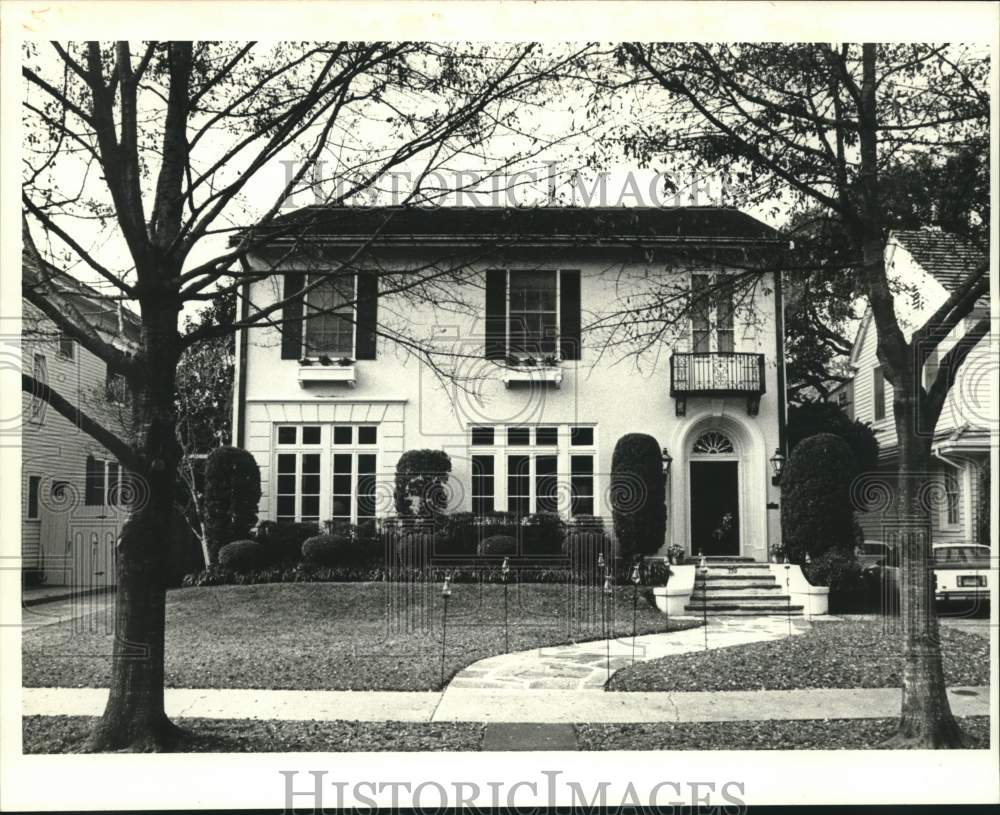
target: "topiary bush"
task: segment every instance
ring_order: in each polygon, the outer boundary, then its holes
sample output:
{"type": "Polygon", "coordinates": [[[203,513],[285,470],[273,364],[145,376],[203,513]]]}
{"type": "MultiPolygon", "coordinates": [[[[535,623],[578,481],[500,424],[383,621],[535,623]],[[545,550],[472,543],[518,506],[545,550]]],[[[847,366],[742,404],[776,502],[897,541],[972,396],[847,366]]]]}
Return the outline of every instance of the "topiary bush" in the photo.
{"type": "Polygon", "coordinates": [[[517,553],[517,542],[516,538],[506,535],[493,535],[484,539],[480,544],[478,554],[485,557],[515,556],[517,553]]]}
{"type": "Polygon", "coordinates": [[[830,590],[829,600],[831,613],[854,611],[876,610],[878,601],[877,596],[871,597],[872,589],[865,577],[863,569],[856,559],[853,549],[833,548],[821,554],[809,563],[802,566],[803,573],[812,585],[829,586],[830,590]]]}
{"type": "Polygon", "coordinates": [[[401,517],[433,517],[443,514],[447,508],[448,500],[447,485],[452,467],[449,455],[442,450],[420,449],[403,452],[396,466],[394,501],[397,514],[401,517]]]}
{"type": "Polygon", "coordinates": [[[264,561],[262,547],[253,540],[239,540],[227,544],[221,547],[218,553],[218,561],[223,568],[238,572],[247,572],[262,567],[264,561]]]}
{"type": "Polygon", "coordinates": [[[634,433],[624,435],[618,440],[613,453],[611,469],[611,499],[614,527],[622,557],[627,559],[655,553],[663,544],[666,524],[665,487],[660,445],[651,435],[634,433]]]}
{"type": "Polygon", "coordinates": [[[253,456],[245,450],[234,447],[218,447],[206,459],[205,473],[204,507],[210,559],[215,562],[222,547],[230,542],[249,538],[250,532],[257,520],[257,510],[261,495],[259,468],[253,456]]]}
{"type": "Polygon", "coordinates": [[[302,556],[304,561],[315,565],[328,567],[349,566],[354,565],[358,559],[357,544],[350,535],[328,534],[311,537],[302,544],[302,556]]]}
{"type": "Polygon", "coordinates": [[[814,559],[832,550],[852,550],[855,543],[855,522],[850,492],[850,486],[856,471],[856,464],[850,448],[843,439],[832,434],[822,433],[801,441],[791,455],[782,476],[781,522],[783,543],[790,562],[802,564],[807,553],[814,559]]]}

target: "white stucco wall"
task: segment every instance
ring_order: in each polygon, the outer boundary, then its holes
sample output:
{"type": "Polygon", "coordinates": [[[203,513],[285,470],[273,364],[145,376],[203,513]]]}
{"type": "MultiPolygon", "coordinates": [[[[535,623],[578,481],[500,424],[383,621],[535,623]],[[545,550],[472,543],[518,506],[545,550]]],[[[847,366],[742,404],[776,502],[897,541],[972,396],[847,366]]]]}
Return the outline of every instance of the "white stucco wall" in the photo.
{"type": "MultiPolygon", "coordinates": [[[[773,282],[758,288],[753,309],[736,312],[736,351],[765,353],[766,392],[755,417],[748,416],[745,396],[720,399],[690,398],[685,418],[675,417],[675,401],[670,395],[670,352],[688,350],[688,320],[673,336],[635,357],[629,350],[601,350],[602,336],[584,330],[582,360],[562,363],[562,386],[504,386],[501,367],[483,358],[483,277],[478,273],[461,290],[448,292],[471,306],[470,314],[453,307],[411,303],[398,296],[379,297],[379,322],[416,338],[435,337],[435,348],[461,357],[439,359],[465,382],[437,378],[431,368],[388,339],[378,338],[378,360],[356,362],[357,388],[336,384],[299,386],[297,361],[280,359],[280,333],[274,328],[253,329],[249,334],[246,367],[245,443],[261,465],[263,494],[260,517],[273,517],[271,426],[281,422],[371,422],[379,424],[380,511],[388,513],[387,497],[397,459],[404,450],[427,447],[445,449],[452,458],[455,508],[470,509],[470,425],[593,425],[595,429],[596,514],[610,514],[607,493],[614,443],[627,432],[649,433],[675,458],[669,482],[667,541],[688,545],[687,452],[697,428],[717,428],[729,433],[740,449],[742,553],[764,559],[778,528],[765,505],[778,501],[778,488],[771,485],[769,458],[778,444],[778,391],[775,351],[773,282]]],[[[584,328],[624,305],[628,297],[666,275],[678,275],[686,286],[688,272],[660,260],[626,264],[612,252],[570,250],[541,261],[538,255],[511,256],[502,264],[491,262],[490,267],[580,269],[584,328]]],[[[280,293],[280,275],[254,284],[249,294],[254,305],[272,302],[280,293]]],[[[403,261],[383,257],[383,268],[399,268],[403,261]]],[[[569,472],[567,454],[559,462],[560,472],[569,472]]],[[[423,259],[412,255],[405,262],[418,264],[423,259]]]]}

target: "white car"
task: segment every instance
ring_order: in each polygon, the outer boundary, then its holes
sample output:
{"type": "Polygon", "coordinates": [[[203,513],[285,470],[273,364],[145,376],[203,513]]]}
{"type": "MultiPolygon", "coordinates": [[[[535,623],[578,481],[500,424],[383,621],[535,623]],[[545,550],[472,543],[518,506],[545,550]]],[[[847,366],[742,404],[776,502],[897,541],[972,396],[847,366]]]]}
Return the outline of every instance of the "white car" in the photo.
{"type": "Polygon", "coordinates": [[[991,564],[991,549],[987,546],[963,543],[956,544],[937,544],[933,546],[933,567],[936,584],[935,598],[940,601],[989,601],[991,564]]]}

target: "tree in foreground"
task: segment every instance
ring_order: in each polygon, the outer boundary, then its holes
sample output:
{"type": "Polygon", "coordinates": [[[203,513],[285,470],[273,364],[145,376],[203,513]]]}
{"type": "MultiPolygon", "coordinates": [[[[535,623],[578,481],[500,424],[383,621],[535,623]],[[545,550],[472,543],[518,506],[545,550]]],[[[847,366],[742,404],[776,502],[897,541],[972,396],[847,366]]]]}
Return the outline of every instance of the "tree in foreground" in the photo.
{"type": "MultiPolygon", "coordinates": [[[[893,388],[893,413],[899,448],[896,481],[899,511],[891,531],[902,543],[903,698],[898,728],[890,747],[959,747],[961,738],[946,696],[930,566],[930,520],[922,496],[930,472],[932,435],[948,394],[966,357],[990,330],[987,318],[977,319],[940,357],[940,364],[924,387],[925,362],[974,314],[977,302],[989,292],[987,252],[967,269],[944,303],[908,338],[896,314],[893,288],[885,270],[884,251],[892,210],[888,167],[929,161],[939,169],[960,153],[973,162],[978,179],[989,177],[984,156],[969,147],[984,145],[989,123],[988,58],[970,46],[918,44],[631,44],[617,49],[627,82],[641,102],[640,127],[631,128],[625,145],[638,158],[683,157],[699,167],[724,170],[739,204],[767,206],[792,200],[800,210],[818,209],[840,227],[876,328],[878,357],[893,388]]],[[[976,220],[989,223],[988,208],[976,220]]]]}
{"type": "MultiPolygon", "coordinates": [[[[126,379],[131,395],[131,437],[122,439],[46,385],[24,374],[22,384],[107,447],[145,489],[123,531],[117,557],[116,631],[108,703],[88,745],[95,750],[155,750],[167,748],[177,733],[163,707],[164,641],[168,538],[182,450],[177,438],[178,363],[190,349],[240,330],[304,319],[301,304],[310,287],[264,306],[242,299],[239,314],[182,326],[182,316],[239,291],[271,270],[251,272],[246,256],[283,238],[277,264],[300,249],[308,218],[279,223],[276,217],[296,200],[338,204],[382,196],[389,172],[407,173],[400,204],[432,200],[442,192],[426,180],[465,167],[472,156],[487,177],[540,152],[543,140],[524,139],[517,117],[535,103],[541,79],[559,75],[575,58],[570,50],[547,56],[530,44],[488,46],[329,42],[271,43],[151,42],[28,43],[23,58],[25,141],[22,194],[25,248],[42,272],[38,285],[24,286],[22,295],[65,332],[126,379]],[[131,357],[103,340],[50,282],[54,273],[69,270],[92,277],[109,301],[134,304],[141,319],[140,349],[131,357]],[[486,152],[483,145],[497,137],[510,146],[499,156],[486,152]]],[[[393,290],[416,299],[435,297],[443,277],[463,274],[442,264],[415,273],[393,290]]],[[[355,274],[347,263],[335,268],[323,265],[324,276],[355,274]]],[[[388,338],[420,350],[415,340],[396,333],[388,338]]]]}

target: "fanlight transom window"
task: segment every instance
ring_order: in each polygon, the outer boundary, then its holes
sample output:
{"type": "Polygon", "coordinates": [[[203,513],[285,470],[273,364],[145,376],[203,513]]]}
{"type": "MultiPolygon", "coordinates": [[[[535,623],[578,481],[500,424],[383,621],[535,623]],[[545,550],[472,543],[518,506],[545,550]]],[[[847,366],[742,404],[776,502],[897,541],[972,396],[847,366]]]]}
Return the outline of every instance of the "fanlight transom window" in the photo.
{"type": "Polygon", "coordinates": [[[718,431],[708,431],[699,436],[695,442],[692,449],[692,454],[705,455],[711,455],[732,454],[735,452],[734,447],[730,439],[724,434],[718,431]]]}

